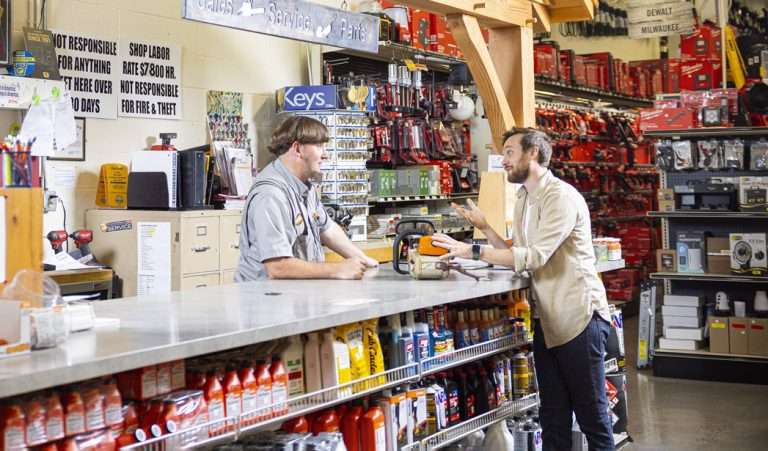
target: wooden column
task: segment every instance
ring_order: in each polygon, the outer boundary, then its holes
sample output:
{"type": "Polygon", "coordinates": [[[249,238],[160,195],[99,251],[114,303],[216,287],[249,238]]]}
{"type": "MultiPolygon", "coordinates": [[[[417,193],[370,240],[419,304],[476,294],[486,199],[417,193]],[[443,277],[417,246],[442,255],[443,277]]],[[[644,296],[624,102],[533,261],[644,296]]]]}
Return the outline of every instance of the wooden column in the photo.
{"type": "Polygon", "coordinates": [[[523,127],[535,127],[535,94],[533,62],[533,30],[531,26],[521,27],[513,26],[502,28],[494,28],[490,30],[490,37],[489,46],[491,57],[495,63],[495,67],[502,84],[505,95],[517,125],[523,127]]]}
{"type": "Polygon", "coordinates": [[[498,66],[494,64],[494,60],[483,37],[477,18],[462,14],[447,15],[449,26],[459,47],[462,51],[474,79],[483,102],[495,145],[500,149],[501,139],[504,132],[515,125],[515,118],[501,79],[498,74],[498,66]]]}

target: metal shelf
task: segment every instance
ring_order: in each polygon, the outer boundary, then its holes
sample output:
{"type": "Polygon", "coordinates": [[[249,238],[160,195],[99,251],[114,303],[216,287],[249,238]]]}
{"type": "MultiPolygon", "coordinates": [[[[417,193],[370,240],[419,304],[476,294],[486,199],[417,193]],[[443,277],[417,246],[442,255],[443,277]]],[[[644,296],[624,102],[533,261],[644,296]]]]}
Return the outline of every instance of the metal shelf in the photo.
{"type": "Polygon", "coordinates": [[[532,344],[528,337],[516,335],[511,335],[464,348],[445,354],[429,358],[420,362],[420,372],[422,376],[431,374],[485,358],[505,351],[532,344]]]}
{"type": "Polygon", "coordinates": [[[188,449],[234,441],[243,434],[256,430],[316,411],[321,410],[389,388],[419,380],[425,375],[477,360],[531,343],[524,337],[507,336],[431,358],[420,363],[414,363],[344,384],[288,399],[286,403],[275,404],[234,416],[214,421],[123,448],[123,450],[132,450],[153,451],[159,449],[188,449]],[[275,415],[274,411],[283,412],[275,415]]]}
{"type": "Polygon", "coordinates": [[[507,401],[499,407],[495,409],[459,424],[436,433],[426,438],[421,441],[402,449],[416,451],[429,451],[442,448],[458,441],[480,430],[519,414],[527,410],[538,406],[539,400],[537,394],[533,394],[520,399],[507,401]]]}
{"type": "Polygon", "coordinates": [[[597,262],[596,268],[598,273],[602,273],[621,269],[625,268],[626,264],[624,259],[620,260],[612,261],[601,261],[597,262]]]}
{"type": "Polygon", "coordinates": [[[678,139],[689,138],[712,137],[752,136],[768,136],[768,127],[730,127],[726,128],[720,127],[714,127],[712,128],[701,128],[657,131],[651,131],[643,133],[643,137],[678,139]]]}
{"type": "Polygon", "coordinates": [[[613,217],[609,216],[592,219],[592,222],[622,222],[637,221],[649,218],[645,215],[630,215],[628,216],[617,216],[613,217]]]}
{"type": "Polygon", "coordinates": [[[654,211],[650,211],[647,213],[649,217],[662,218],[696,219],[768,219],[768,212],[745,212],[723,211],[705,211],[698,210],[694,211],[676,211],[670,212],[654,211]]]}
{"type": "Polygon", "coordinates": [[[738,354],[714,353],[707,350],[677,350],[658,348],[654,351],[654,355],[661,353],[665,353],[682,355],[705,358],[736,358],[745,359],[768,360],[768,356],[752,355],[738,354]]]}
{"type": "Polygon", "coordinates": [[[431,201],[462,199],[476,197],[480,194],[476,192],[464,193],[433,195],[419,196],[390,196],[374,198],[369,198],[369,204],[377,204],[400,203],[412,202],[431,201]]]}
{"type": "Polygon", "coordinates": [[[726,274],[717,274],[705,273],[701,274],[693,273],[683,273],[661,272],[651,273],[650,278],[654,280],[669,280],[692,281],[726,282],[731,283],[747,283],[764,284],[768,283],[768,277],[752,276],[746,276],[726,274]]]}
{"type": "Polygon", "coordinates": [[[573,86],[560,82],[538,78],[535,82],[535,87],[538,96],[547,97],[547,92],[564,96],[602,102],[610,103],[616,106],[632,108],[647,108],[653,106],[653,100],[638,98],[610,92],[594,88],[573,86]]]}

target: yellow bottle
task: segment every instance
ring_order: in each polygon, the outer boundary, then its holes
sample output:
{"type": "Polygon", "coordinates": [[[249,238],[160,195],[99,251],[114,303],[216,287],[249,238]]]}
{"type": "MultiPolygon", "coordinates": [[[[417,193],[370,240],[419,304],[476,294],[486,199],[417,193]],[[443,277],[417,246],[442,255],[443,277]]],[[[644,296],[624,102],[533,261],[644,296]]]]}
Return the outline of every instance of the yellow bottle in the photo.
{"type": "Polygon", "coordinates": [[[515,317],[522,319],[525,325],[528,332],[528,337],[532,336],[531,312],[531,308],[529,303],[527,299],[526,293],[521,290],[518,295],[517,300],[514,305],[515,317]]]}

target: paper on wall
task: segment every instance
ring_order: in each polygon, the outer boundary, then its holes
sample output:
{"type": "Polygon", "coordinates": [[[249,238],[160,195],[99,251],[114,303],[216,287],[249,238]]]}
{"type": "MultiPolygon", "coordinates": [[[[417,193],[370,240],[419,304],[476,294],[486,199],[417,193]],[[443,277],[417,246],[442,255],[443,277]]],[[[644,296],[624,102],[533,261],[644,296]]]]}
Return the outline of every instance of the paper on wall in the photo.
{"type": "Polygon", "coordinates": [[[171,227],[169,222],[137,222],[137,229],[137,264],[137,294],[141,295],[171,292],[171,227]]]}
{"type": "Polygon", "coordinates": [[[24,119],[20,135],[27,139],[35,138],[35,142],[32,148],[32,154],[36,156],[54,156],[56,150],[65,148],[75,142],[77,138],[76,127],[70,96],[67,92],[58,97],[44,100],[31,105],[24,119]]]}

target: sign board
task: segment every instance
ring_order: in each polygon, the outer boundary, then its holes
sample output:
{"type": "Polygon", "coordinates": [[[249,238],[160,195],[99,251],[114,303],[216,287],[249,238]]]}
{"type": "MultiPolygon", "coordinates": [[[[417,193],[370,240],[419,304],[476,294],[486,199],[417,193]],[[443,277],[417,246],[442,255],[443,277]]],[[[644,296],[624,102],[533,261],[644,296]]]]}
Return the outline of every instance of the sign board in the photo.
{"type": "Polygon", "coordinates": [[[379,29],[379,18],[371,15],[354,13],[302,0],[237,0],[217,1],[183,0],[182,9],[182,17],[186,19],[264,34],[315,43],[376,53],[378,52],[379,29]]]}
{"type": "Polygon", "coordinates": [[[56,50],[58,67],[59,71],[67,89],[71,93],[73,109],[77,117],[83,117],[105,119],[117,119],[117,97],[119,64],[118,41],[58,31],[54,31],[53,37],[56,50]]]}
{"type": "Polygon", "coordinates": [[[122,40],[120,48],[121,63],[120,74],[119,108],[118,112],[120,116],[162,119],[181,119],[181,48],[175,45],[157,44],[133,40],[122,40]]]}
{"type": "Polygon", "coordinates": [[[693,13],[693,3],[680,1],[646,0],[634,0],[629,2],[627,11],[628,19],[629,36],[634,39],[639,39],[673,35],[690,33],[694,30],[695,24],[693,13]]]}
{"type": "Polygon", "coordinates": [[[299,111],[320,110],[337,109],[337,87],[334,85],[313,85],[311,86],[305,86],[285,87],[283,93],[283,109],[286,111],[299,111]]]}

